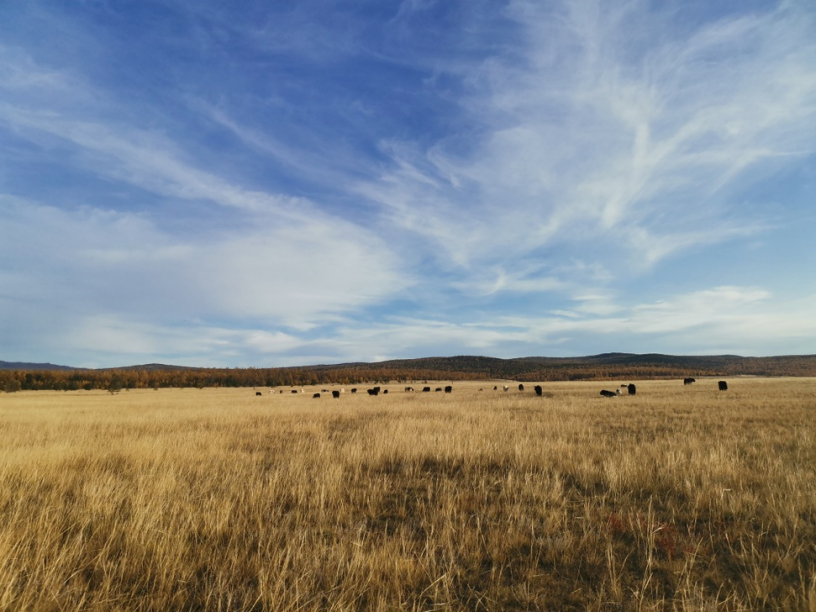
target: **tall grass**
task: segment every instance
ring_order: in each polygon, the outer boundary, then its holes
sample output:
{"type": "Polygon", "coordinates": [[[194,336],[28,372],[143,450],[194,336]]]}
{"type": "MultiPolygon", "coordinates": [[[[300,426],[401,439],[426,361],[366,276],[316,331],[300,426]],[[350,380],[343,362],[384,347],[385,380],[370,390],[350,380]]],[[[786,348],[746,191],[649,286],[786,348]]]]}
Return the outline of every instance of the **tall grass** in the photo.
{"type": "Polygon", "coordinates": [[[676,381],[641,381],[637,396],[606,399],[596,395],[603,384],[569,383],[543,385],[550,397],[492,391],[493,383],[457,384],[452,394],[405,393],[395,384],[388,395],[311,399],[311,393],[255,396],[251,390],[184,390],[0,394],[0,609],[69,610],[260,610],[447,609],[486,610],[539,609],[816,610],[816,380],[733,379],[728,392],[719,393],[713,380],[686,387],[676,381]]]}

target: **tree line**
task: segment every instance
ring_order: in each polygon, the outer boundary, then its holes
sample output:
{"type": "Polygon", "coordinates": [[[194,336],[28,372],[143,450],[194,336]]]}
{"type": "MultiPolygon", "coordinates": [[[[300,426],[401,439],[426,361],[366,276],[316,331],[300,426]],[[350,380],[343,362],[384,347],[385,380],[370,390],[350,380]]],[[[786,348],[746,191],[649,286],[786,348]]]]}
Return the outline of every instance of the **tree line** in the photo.
{"type": "Polygon", "coordinates": [[[501,379],[531,382],[594,380],[635,380],[688,377],[752,375],[763,376],[816,376],[816,356],[763,357],[753,358],[723,356],[698,358],[659,356],[647,362],[643,356],[617,357],[612,364],[607,357],[560,359],[536,358],[509,360],[474,357],[433,358],[368,364],[364,363],[305,367],[269,368],[191,368],[154,366],[97,370],[0,370],[0,390],[11,392],[21,390],[62,390],[67,391],[100,389],[114,392],[125,389],[231,387],[292,387],[442,380],[452,381],[501,379]]]}

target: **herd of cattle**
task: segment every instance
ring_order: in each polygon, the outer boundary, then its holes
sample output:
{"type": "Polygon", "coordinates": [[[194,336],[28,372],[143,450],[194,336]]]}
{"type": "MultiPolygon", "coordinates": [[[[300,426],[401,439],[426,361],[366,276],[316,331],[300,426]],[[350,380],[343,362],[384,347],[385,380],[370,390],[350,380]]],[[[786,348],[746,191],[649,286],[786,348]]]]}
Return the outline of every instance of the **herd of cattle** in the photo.
{"type": "MultiPolygon", "coordinates": [[[[627,394],[633,396],[637,393],[636,385],[624,383],[617,389],[613,391],[605,389],[600,391],[600,395],[604,397],[611,398],[622,395],[622,389],[625,389],[627,394]]],[[[334,399],[340,398],[342,393],[345,393],[345,388],[338,390],[334,390],[322,389],[321,392],[315,392],[312,397],[316,399],[321,398],[321,393],[330,393],[334,399]]],[[[366,390],[369,396],[376,396],[380,394],[388,394],[388,389],[382,389],[379,385],[366,390]]],[[[452,393],[453,387],[449,385],[448,386],[435,388],[435,392],[452,393]]],[[[718,387],[719,391],[728,391],[728,386],[726,381],[718,381],[718,387]]],[[[537,396],[543,396],[543,389],[541,385],[535,385],[533,389],[537,396]]],[[[696,382],[695,378],[686,377],[683,381],[684,385],[689,385],[696,382]]],[[[405,392],[415,392],[414,388],[407,385],[404,389],[405,392]]],[[[426,386],[422,388],[422,392],[431,392],[431,386],[426,386]]],[[[291,394],[304,393],[303,389],[300,390],[292,389],[291,394]]],[[[520,383],[517,388],[519,392],[524,392],[524,385],[520,383]]],[[[511,388],[507,385],[503,385],[502,390],[507,393],[511,388]]],[[[357,388],[351,388],[350,393],[357,394],[357,388]]],[[[255,396],[262,396],[261,391],[256,391],[255,396]]],[[[497,384],[492,390],[497,391],[500,389],[497,384]]],[[[283,395],[283,389],[278,392],[283,395]]],[[[483,391],[482,387],[478,391],[483,391]]]]}

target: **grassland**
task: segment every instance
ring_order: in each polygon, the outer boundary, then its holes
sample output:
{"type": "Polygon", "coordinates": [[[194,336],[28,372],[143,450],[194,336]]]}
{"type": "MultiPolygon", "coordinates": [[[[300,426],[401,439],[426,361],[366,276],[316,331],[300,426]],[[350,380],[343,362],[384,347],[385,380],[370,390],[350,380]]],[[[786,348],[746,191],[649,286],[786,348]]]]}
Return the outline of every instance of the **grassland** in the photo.
{"type": "Polygon", "coordinates": [[[527,391],[493,392],[493,383],[456,383],[453,393],[403,393],[403,385],[388,386],[389,395],[313,399],[310,395],[222,389],[0,393],[0,610],[361,610],[667,609],[688,610],[816,610],[816,379],[730,379],[730,391],[720,393],[711,379],[685,388],[680,381],[638,381],[638,395],[607,399],[597,396],[604,383],[547,383],[544,398],[527,391]]]}

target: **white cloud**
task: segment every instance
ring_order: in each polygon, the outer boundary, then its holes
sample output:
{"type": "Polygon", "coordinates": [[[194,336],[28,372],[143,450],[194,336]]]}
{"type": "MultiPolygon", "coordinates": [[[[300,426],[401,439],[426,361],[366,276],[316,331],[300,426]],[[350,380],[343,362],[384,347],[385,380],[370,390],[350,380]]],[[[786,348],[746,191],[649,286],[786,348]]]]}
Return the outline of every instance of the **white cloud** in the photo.
{"type": "Polygon", "coordinates": [[[381,323],[360,325],[349,322],[338,329],[331,342],[338,352],[352,360],[388,359],[410,355],[425,356],[438,354],[438,346],[446,347],[445,354],[478,354],[508,357],[523,355],[551,355],[562,350],[571,356],[603,351],[591,347],[610,346],[622,351],[701,354],[732,353],[747,355],[779,354],[782,346],[796,346],[791,352],[807,352],[816,340],[816,323],[812,315],[816,308],[816,295],[800,300],[775,299],[767,290],[757,287],[720,286],[704,290],[671,296],[657,303],[604,304],[601,296],[581,295],[574,310],[538,316],[509,316],[479,319],[456,323],[445,320],[423,320],[408,318],[392,318],[381,323]]]}
{"type": "Polygon", "coordinates": [[[5,263],[5,288],[19,300],[37,300],[81,312],[133,313],[162,320],[200,318],[264,320],[268,324],[307,328],[342,311],[351,311],[379,301],[405,289],[407,281],[400,273],[398,263],[382,242],[351,225],[319,218],[308,224],[294,225],[245,224],[240,230],[223,230],[201,238],[172,236],[156,227],[149,219],[138,215],[89,209],[72,212],[7,198],[1,200],[5,238],[0,245],[0,257],[5,263]]]}

